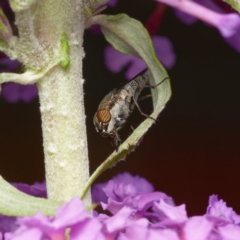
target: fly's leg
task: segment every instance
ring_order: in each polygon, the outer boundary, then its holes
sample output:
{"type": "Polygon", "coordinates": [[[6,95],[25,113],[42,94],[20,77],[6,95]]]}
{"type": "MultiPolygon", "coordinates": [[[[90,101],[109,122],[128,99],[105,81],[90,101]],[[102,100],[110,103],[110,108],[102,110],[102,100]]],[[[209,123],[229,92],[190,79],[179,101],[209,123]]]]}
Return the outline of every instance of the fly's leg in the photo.
{"type": "Polygon", "coordinates": [[[130,127],[134,133],[135,128],[134,130],[134,128],[131,124],[130,127]]]}
{"type": "Polygon", "coordinates": [[[140,107],[134,97],[133,96],[133,100],[141,115],[146,116],[144,117],[149,118],[156,122],[156,119],[155,119],[144,113],[142,111],[140,107]]]}
{"type": "Polygon", "coordinates": [[[149,88],[154,89],[164,82],[166,80],[171,78],[167,77],[165,78],[160,82],[154,86],[149,85],[151,86],[149,86],[145,85],[145,88],[149,88]]]}
{"type": "Polygon", "coordinates": [[[151,96],[153,95],[150,94],[146,95],[138,99],[138,102],[150,97],[153,97],[151,96]]]}
{"type": "Polygon", "coordinates": [[[109,139],[111,144],[114,148],[116,151],[117,152],[119,147],[121,144],[121,140],[117,134],[113,137],[108,137],[108,139],[109,139]]]}
{"type": "MultiPolygon", "coordinates": [[[[168,77],[167,77],[164,79],[159,83],[154,86],[145,86],[145,88],[149,88],[154,89],[157,87],[166,80],[170,78],[168,77]]],[[[138,99],[138,101],[141,101],[147,98],[152,97],[152,96],[153,95],[149,94],[147,95],[146,95],[138,99]]]]}

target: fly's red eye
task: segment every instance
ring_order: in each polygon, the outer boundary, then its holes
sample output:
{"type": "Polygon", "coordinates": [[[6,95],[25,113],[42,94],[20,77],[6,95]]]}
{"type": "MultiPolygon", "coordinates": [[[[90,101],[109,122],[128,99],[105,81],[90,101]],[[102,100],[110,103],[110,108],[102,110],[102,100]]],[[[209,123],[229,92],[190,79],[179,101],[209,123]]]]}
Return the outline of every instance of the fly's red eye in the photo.
{"type": "Polygon", "coordinates": [[[102,110],[98,110],[97,113],[97,117],[100,122],[104,123],[108,123],[111,119],[111,115],[109,111],[105,109],[100,109],[102,110]]]}

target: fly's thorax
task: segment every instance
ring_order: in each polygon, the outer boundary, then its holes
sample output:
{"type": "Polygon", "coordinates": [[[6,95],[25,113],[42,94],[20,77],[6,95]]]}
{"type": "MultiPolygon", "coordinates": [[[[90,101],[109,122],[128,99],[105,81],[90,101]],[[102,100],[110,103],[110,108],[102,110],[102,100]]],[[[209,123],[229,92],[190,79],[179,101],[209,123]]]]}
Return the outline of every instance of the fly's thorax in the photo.
{"type": "Polygon", "coordinates": [[[121,118],[126,119],[128,118],[130,114],[129,107],[129,101],[126,100],[128,99],[119,98],[115,103],[111,110],[110,109],[110,113],[113,119],[117,119],[121,118]]]}
{"type": "Polygon", "coordinates": [[[102,100],[99,105],[98,110],[100,110],[104,109],[109,110],[114,104],[115,100],[116,88],[114,89],[107,94],[102,100]]]}

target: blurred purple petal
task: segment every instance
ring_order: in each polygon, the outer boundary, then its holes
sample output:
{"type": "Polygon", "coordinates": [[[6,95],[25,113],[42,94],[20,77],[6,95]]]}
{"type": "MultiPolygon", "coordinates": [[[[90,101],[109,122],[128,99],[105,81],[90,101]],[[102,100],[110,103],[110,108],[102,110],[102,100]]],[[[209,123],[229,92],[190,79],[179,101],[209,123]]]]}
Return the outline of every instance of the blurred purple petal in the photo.
{"type": "Polygon", "coordinates": [[[204,217],[193,217],[188,220],[184,227],[184,232],[185,240],[204,240],[211,239],[207,237],[209,236],[211,231],[213,228],[213,223],[208,220],[204,217]]]}
{"type": "Polygon", "coordinates": [[[198,20],[198,19],[192,16],[177,9],[174,9],[174,11],[175,15],[179,18],[178,19],[187,25],[191,25],[197,22],[198,20]]]}
{"type": "Polygon", "coordinates": [[[11,184],[19,190],[25,193],[33,196],[46,198],[46,183],[45,181],[41,183],[39,183],[37,182],[32,185],[30,185],[22,183],[13,183],[11,184]]]}
{"type": "Polygon", "coordinates": [[[141,240],[146,240],[148,235],[148,226],[149,222],[145,219],[141,219],[134,222],[129,226],[128,226],[124,232],[125,233],[121,232],[119,237],[118,240],[134,240],[132,239],[141,240]]]}
{"type": "Polygon", "coordinates": [[[54,222],[54,226],[57,228],[61,227],[65,227],[65,226],[74,224],[79,221],[81,221],[87,217],[88,217],[88,213],[85,211],[85,207],[82,201],[80,201],[78,197],[74,197],[71,201],[62,205],[58,210],[56,214],[56,218],[54,222]]]}
{"type": "Polygon", "coordinates": [[[18,226],[17,222],[16,217],[12,217],[8,216],[0,215],[0,232],[4,234],[4,233],[14,231],[18,226]]]}
{"type": "Polygon", "coordinates": [[[167,69],[171,69],[175,64],[176,58],[176,56],[174,52],[172,43],[171,42],[167,37],[153,36],[152,41],[153,39],[153,43],[156,53],[157,56],[161,62],[167,69]]]}
{"type": "Polygon", "coordinates": [[[118,1],[119,0],[109,0],[107,4],[107,6],[111,7],[115,7],[118,1]]]}
{"type": "Polygon", "coordinates": [[[153,192],[151,193],[147,193],[139,194],[137,205],[137,209],[142,210],[140,211],[145,211],[152,206],[154,202],[159,201],[161,199],[162,199],[167,203],[170,205],[174,206],[174,204],[172,198],[168,196],[164,193],[160,192],[153,192]]]}
{"type": "MultiPolygon", "coordinates": [[[[166,240],[184,240],[179,238],[177,233],[174,230],[170,229],[156,230],[154,229],[149,231],[149,235],[147,239],[148,240],[159,240],[157,239],[166,240]]],[[[194,240],[196,239],[191,239],[194,240]]],[[[206,239],[201,239],[204,240],[206,239]]]]}
{"type": "Polygon", "coordinates": [[[94,184],[91,189],[92,193],[92,199],[93,203],[95,203],[102,202],[107,203],[107,199],[108,199],[104,191],[103,192],[103,187],[106,186],[106,183],[101,183],[97,184],[94,184]]]}
{"type": "Polygon", "coordinates": [[[216,24],[216,26],[219,30],[221,32],[222,36],[226,38],[234,36],[234,35],[240,31],[240,18],[239,14],[233,13],[231,14],[227,14],[223,15],[223,13],[219,18],[216,24]]]}
{"type": "Polygon", "coordinates": [[[20,62],[16,60],[12,60],[5,56],[1,55],[0,56],[0,72],[12,72],[19,68],[21,65],[21,63],[20,62]]]}
{"type": "Polygon", "coordinates": [[[185,208],[185,204],[183,204],[179,206],[173,206],[167,203],[163,200],[161,198],[160,203],[154,203],[154,211],[161,213],[163,213],[167,219],[172,220],[176,222],[183,222],[187,220],[188,219],[187,214],[185,208]]]}
{"type": "Polygon", "coordinates": [[[10,234],[5,235],[5,239],[8,240],[8,239],[11,240],[24,240],[31,239],[38,240],[42,240],[42,233],[39,229],[35,228],[31,228],[33,229],[25,230],[27,231],[16,232],[14,235],[10,233],[10,234]]]}
{"type": "Polygon", "coordinates": [[[125,73],[125,77],[130,80],[131,79],[135,77],[136,75],[147,67],[145,63],[142,59],[132,56],[132,60],[130,66],[128,68],[125,73]]]}
{"type": "Polygon", "coordinates": [[[38,90],[36,86],[37,85],[24,85],[26,86],[22,86],[21,99],[23,101],[27,103],[28,103],[35,99],[38,95],[38,90]]]}
{"type": "Polygon", "coordinates": [[[116,183],[133,184],[137,190],[138,192],[145,193],[153,192],[154,190],[154,188],[152,184],[144,178],[137,175],[136,176],[132,176],[130,173],[126,172],[119,174],[114,177],[113,178],[112,180],[116,183]]]}
{"type": "Polygon", "coordinates": [[[238,226],[236,226],[229,224],[222,227],[219,227],[219,232],[222,238],[220,239],[227,240],[239,240],[240,238],[240,227],[238,226]]]}
{"type": "Polygon", "coordinates": [[[166,4],[194,17],[198,18],[207,23],[217,28],[220,32],[222,36],[226,38],[234,36],[239,30],[240,32],[240,18],[239,14],[235,13],[226,14],[222,14],[212,10],[204,6],[193,1],[185,0],[156,0],[158,1],[166,4]]]}
{"type": "Polygon", "coordinates": [[[109,233],[113,233],[122,229],[126,227],[128,222],[129,222],[129,217],[133,214],[133,210],[127,207],[123,207],[120,211],[113,216],[109,218],[105,221],[106,228],[109,233]]]}
{"type": "Polygon", "coordinates": [[[2,85],[1,97],[2,96],[6,100],[11,103],[14,103],[20,100],[21,100],[20,91],[21,93],[21,86],[20,84],[9,82],[11,83],[6,83],[2,85]]]}
{"type": "Polygon", "coordinates": [[[109,70],[115,73],[120,72],[122,68],[123,68],[131,62],[132,56],[130,55],[123,54],[117,51],[110,45],[108,45],[107,47],[106,45],[104,52],[105,60],[105,64],[109,70]]]}
{"type": "Polygon", "coordinates": [[[2,89],[1,96],[6,100],[9,102],[14,103],[21,100],[27,103],[35,99],[38,95],[38,91],[36,85],[22,85],[15,83],[10,82],[8,83],[3,84],[2,89]]]}
{"type": "MultiPolygon", "coordinates": [[[[179,20],[188,25],[194,24],[198,19],[197,18],[182,11],[176,8],[174,8],[175,15],[179,18],[179,20]]],[[[193,1],[198,3],[212,10],[220,13],[224,13],[224,11],[214,3],[213,2],[212,0],[193,0],[193,1]]]]}
{"type": "Polygon", "coordinates": [[[238,31],[234,36],[227,38],[225,38],[225,41],[237,51],[240,52],[240,31],[238,31]]]}
{"type": "MultiPolygon", "coordinates": [[[[221,4],[224,2],[217,0],[218,1],[210,0],[193,0],[196,2],[199,4],[200,4],[216,12],[221,13],[225,13],[225,11],[219,6],[217,6],[221,4]],[[215,3],[216,1],[218,4],[218,5],[215,3]]],[[[225,5],[227,5],[231,8],[228,4],[225,5]]]]}
{"type": "Polygon", "coordinates": [[[96,24],[94,25],[93,25],[89,28],[90,32],[94,35],[98,35],[102,34],[101,30],[100,25],[96,24]]]}
{"type": "MultiPolygon", "coordinates": [[[[92,219],[88,218],[90,219],[87,219],[83,222],[80,224],[73,225],[70,232],[70,239],[73,240],[78,240],[82,239],[91,240],[106,240],[106,239],[103,234],[102,232],[101,234],[102,225],[99,221],[93,218],[92,219]]],[[[65,240],[65,238],[63,239],[65,240]]]]}
{"type": "MultiPolygon", "coordinates": [[[[125,67],[129,64],[129,67],[126,72],[125,75],[127,79],[131,79],[144,69],[146,68],[146,65],[143,60],[134,56],[130,55],[123,54],[117,51],[111,46],[110,45],[105,48],[104,54],[105,58],[105,64],[109,70],[115,73],[119,72],[125,67]]],[[[173,67],[175,63],[176,59],[176,57],[171,42],[168,38],[164,37],[157,36],[153,36],[153,43],[156,53],[157,56],[164,66],[169,69],[173,67]]]]}

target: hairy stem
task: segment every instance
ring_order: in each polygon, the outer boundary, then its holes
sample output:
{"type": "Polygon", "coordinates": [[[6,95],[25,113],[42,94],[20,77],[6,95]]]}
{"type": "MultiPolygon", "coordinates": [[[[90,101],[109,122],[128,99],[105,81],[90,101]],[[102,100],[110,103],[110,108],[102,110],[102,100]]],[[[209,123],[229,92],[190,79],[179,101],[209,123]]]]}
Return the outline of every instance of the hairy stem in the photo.
{"type": "MultiPolygon", "coordinates": [[[[62,34],[66,34],[70,49],[69,51],[70,65],[65,69],[59,65],[52,70],[41,79],[37,84],[39,90],[40,104],[40,108],[42,120],[43,141],[44,151],[48,198],[59,201],[66,201],[75,196],[80,196],[84,185],[89,177],[88,151],[85,121],[85,114],[83,98],[82,59],[84,54],[82,47],[84,24],[84,19],[80,7],[81,1],[58,0],[52,1],[46,0],[42,0],[37,9],[39,11],[36,22],[38,39],[41,44],[50,46],[58,44],[62,34]]],[[[85,203],[89,205],[91,203],[90,198],[90,194],[87,195],[85,203]]]]}

